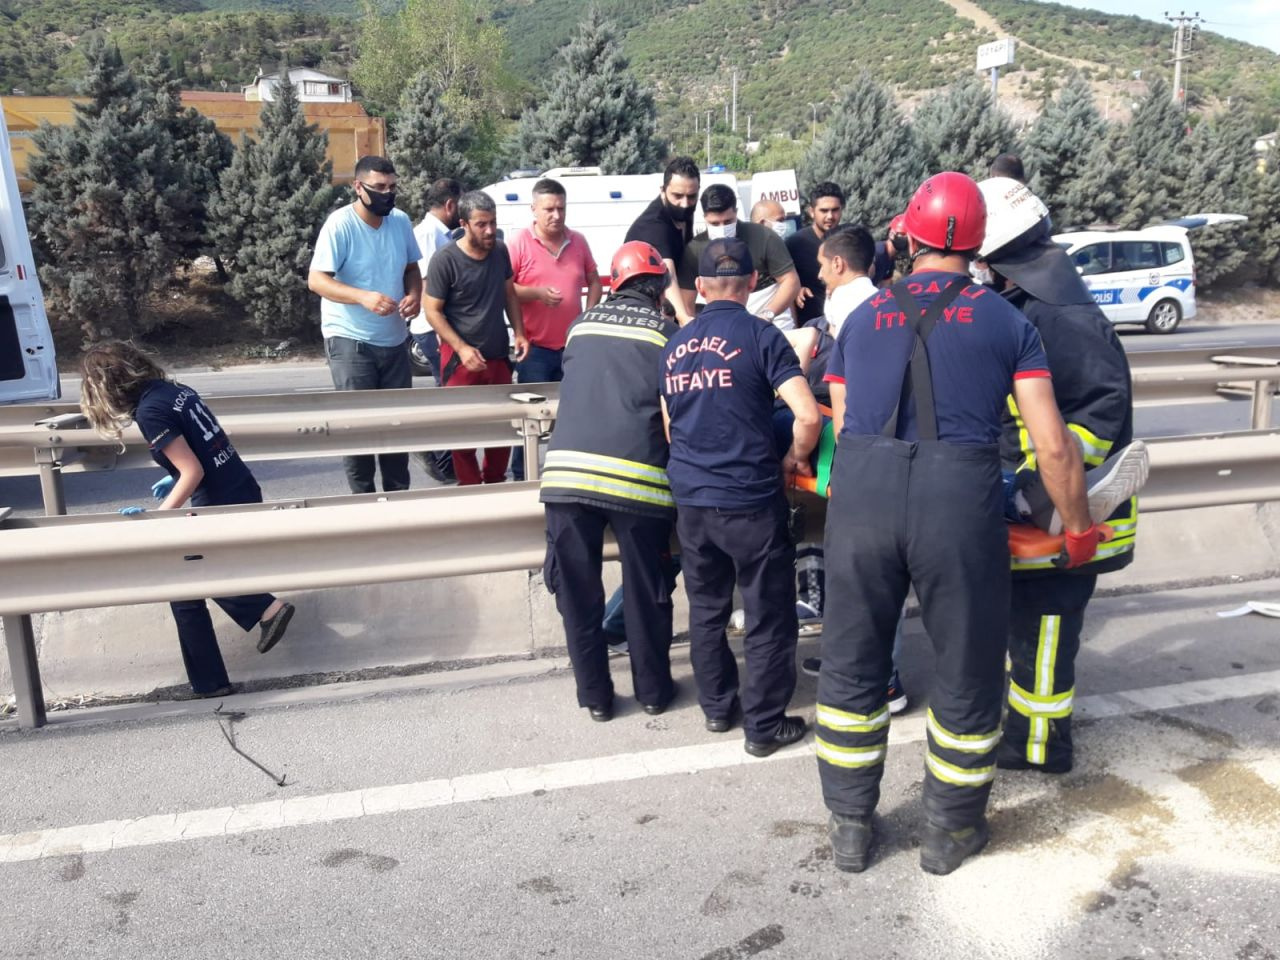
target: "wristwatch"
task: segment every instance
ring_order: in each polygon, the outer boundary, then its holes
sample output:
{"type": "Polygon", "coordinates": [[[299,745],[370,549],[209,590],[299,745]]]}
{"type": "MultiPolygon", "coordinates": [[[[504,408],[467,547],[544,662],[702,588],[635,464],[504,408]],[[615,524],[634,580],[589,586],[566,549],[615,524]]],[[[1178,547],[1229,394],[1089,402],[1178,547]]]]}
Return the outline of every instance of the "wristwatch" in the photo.
{"type": "Polygon", "coordinates": [[[768,308],[764,308],[756,315],[763,320],[772,323],[776,316],[775,312],[768,308]]]}

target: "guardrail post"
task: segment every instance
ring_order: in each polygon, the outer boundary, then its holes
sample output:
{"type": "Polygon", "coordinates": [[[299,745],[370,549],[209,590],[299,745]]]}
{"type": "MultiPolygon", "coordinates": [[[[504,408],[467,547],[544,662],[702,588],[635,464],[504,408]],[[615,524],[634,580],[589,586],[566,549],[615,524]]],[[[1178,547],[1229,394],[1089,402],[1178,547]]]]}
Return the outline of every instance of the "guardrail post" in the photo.
{"type": "Polygon", "coordinates": [[[1270,425],[1272,403],[1271,382],[1258,380],[1253,383],[1253,389],[1251,419],[1251,428],[1255,430],[1269,429],[1270,425]]]}
{"type": "MultiPolygon", "coordinates": [[[[58,464],[51,459],[47,461],[40,459],[39,464],[39,472],[42,495],[46,516],[59,516],[66,515],[66,503],[62,472],[58,464]]],[[[47,451],[38,451],[38,455],[50,453],[47,451]]]]}
{"type": "Polygon", "coordinates": [[[28,729],[44,726],[47,721],[43,691],[34,639],[33,623],[29,615],[1,617],[17,705],[19,726],[28,729]]]}

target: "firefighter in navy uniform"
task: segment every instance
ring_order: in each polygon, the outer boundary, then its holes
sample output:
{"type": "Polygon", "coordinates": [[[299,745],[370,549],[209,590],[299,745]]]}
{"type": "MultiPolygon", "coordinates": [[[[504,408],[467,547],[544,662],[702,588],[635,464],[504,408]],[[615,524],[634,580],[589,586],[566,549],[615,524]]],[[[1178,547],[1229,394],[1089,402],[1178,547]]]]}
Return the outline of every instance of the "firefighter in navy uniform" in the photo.
{"type": "Polygon", "coordinates": [[[735,238],[717,238],[704,247],[697,263],[696,289],[708,303],[695,319],[673,336],[663,355],[662,403],[669,422],[671,488],[679,507],[677,525],[689,605],[690,656],[708,731],[730,731],[741,709],[747,753],[761,758],[803,738],[807,726],[802,718],[785,714],[796,683],[795,653],[797,638],[795,551],[790,536],[784,485],[791,474],[813,475],[808,460],[820,433],[821,418],[795,352],[779,329],[749,313],[745,305],[757,275],[747,243],[735,238]],[[737,663],[725,637],[736,585],[742,594],[746,631],[743,641],[745,678],[741,684],[737,663]],[[784,450],[775,443],[773,420],[775,394],[791,409],[795,419],[784,450]]]}
{"type": "Polygon", "coordinates": [[[548,448],[539,497],[545,507],[548,548],[543,576],[564,621],[567,644],[576,679],[578,701],[596,722],[612,719],[614,694],[602,621],[605,599],[601,577],[604,529],[610,527],[618,544],[626,588],[624,606],[634,693],[647,714],[661,714],[676,695],[670,668],[672,620],[670,543],[675,512],[666,472],[668,449],[660,403],[660,358],[677,325],[663,316],[660,306],[670,279],[660,253],[648,243],[633,240],[620,247],[611,262],[612,296],[576,319],[568,330],[557,420],[548,448]]]}
{"type": "MultiPolygon", "coordinates": [[[[988,211],[987,229],[975,271],[1024,314],[1039,332],[1048,360],[1056,402],[1083,455],[1091,518],[1108,523],[1114,534],[1089,563],[1067,571],[1055,565],[1053,557],[1014,558],[1009,650],[1011,669],[1006,720],[997,759],[998,767],[1064,773],[1072,768],[1071,723],[1075,659],[1078,652],[1085,610],[1099,575],[1126,567],[1133,560],[1138,503],[1132,493],[1147,475],[1146,446],[1133,440],[1132,384],[1126,354],[1112,326],[1095,303],[1066,253],[1052,242],[1049,210],[1025,185],[1009,177],[995,177],[980,183],[988,211]]],[[[1002,460],[1014,503],[1013,518],[1032,520],[1052,533],[1059,532],[1038,476],[1036,455],[1012,397],[1001,441],[1002,460]]]]}
{"type": "Polygon", "coordinates": [[[906,595],[914,584],[925,628],[935,648],[937,673],[928,716],[920,866],[929,873],[948,874],[988,842],[985,814],[1000,736],[1004,656],[1009,614],[1009,557],[998,444],[1007,395],[1014,393],[1040,456],[1041,477],[1064,518],[1069,562],[1077,566],[1092,558],[1100,534],[1088,516],[1080,453],[1056,409],[1045,356],[1033,326],[995,292],[970,281],[970,262],[985,237],[985,205],[976,183],[961,173],[942,173],[924,182],[909,203],[905,221],[913,272],[855,309],[842,326],[827,372],[836,422],[842,424],[831,483],[825,542],[828,594],[819,682],[815,744],[836,868],[857,873],[869,865],[874,838],[872,814],[878,802],[891,720],[886,700],[895,630],[906,595]]]}

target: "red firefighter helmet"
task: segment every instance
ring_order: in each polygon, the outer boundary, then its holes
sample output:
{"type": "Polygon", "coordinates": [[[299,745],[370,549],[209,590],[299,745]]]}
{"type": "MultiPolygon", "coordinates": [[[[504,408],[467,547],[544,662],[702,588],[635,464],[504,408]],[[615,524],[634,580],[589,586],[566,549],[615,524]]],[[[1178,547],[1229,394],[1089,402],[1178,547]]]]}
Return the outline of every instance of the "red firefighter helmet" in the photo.
{"type": "Polygon", "coordinates": [[[627,281],[637,276],[648,275],[663,276],[666,272],[666,267],[658,250],[647,242],[637,240],[624,243],[616,252],[611,262],[611,287],[615,290],[627,281]]]}
{"type": "Polygon", "coordinates": [[[959,172],[944,172],[929,178],[917,190],[905,211],[905,232],[919,243],[945,253],[956,251],[976,251],[983,243],[986,227],[986,208],[982,193],[974,180],[959,172]]]}
{"type": "Polygon", "coordinates": [[[906,234],[906,214],[899,214],[892,219],[889,228],[889,235],[901,235],[906,234]]]}

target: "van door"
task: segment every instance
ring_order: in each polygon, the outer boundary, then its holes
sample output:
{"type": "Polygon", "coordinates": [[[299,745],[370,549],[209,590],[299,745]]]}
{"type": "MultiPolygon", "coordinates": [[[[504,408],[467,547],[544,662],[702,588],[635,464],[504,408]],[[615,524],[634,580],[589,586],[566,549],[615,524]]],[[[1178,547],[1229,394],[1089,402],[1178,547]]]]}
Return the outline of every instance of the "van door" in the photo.
{"type": "Polygon", "coordinates": [[[1120,307],[1114,320],[1126,322],[1145,322],[1148,310],[1146,298],[1150,291],[1163,285],[1162,273],[1164,266],[1159,242],[1153,239],[1132,239],[1113,242],[1112,276],[1121,290],[1120,307]]]}
{"type": "Polygon", "coordinates": [[[0,403],[57,399],[61,394],[52,337],[38,280],[17,184],[3,110],[0,105],[0,259],[0,403]]]}

